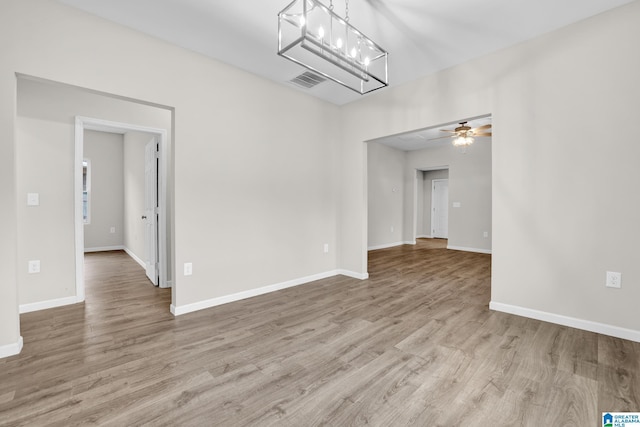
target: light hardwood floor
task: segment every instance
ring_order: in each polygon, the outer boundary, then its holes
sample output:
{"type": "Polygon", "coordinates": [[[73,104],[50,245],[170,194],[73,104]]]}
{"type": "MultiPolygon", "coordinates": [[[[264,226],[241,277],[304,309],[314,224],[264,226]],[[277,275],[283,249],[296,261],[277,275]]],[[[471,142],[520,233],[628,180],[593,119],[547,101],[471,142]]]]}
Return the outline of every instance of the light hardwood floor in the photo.
{"type": "Polygon", "coordinates": [[[300,426],[330,425],[419,426],[599,426],[602,411],[640,411],[640,344],[487,310],[490,297],[490,256],[445,250],[444,241],[420,239],[418,244],[370,252],[370,280],[362,281],[340,276],[174,318],[169,312],[170,291],[151,287],[140,267],[121,251],[86,255],[87,303],[21,315],[25,347],[20,355],[0,360],[0,426],[15,425],[131,425],[232,426],[253,425],[300,426]]]}

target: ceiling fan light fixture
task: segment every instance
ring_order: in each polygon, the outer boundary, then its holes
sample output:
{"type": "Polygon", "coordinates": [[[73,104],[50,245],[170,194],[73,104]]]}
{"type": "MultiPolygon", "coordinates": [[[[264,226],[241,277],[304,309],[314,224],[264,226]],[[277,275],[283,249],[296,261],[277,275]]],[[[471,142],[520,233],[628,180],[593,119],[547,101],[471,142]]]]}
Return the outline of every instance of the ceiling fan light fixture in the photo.
{"type": "Polygon", "coordinates": [[[295,0],[278,14],[278,55],[283,57],[360,94],[364,94],[388,86],[388,53],[350,24],[348,14],[348,2],[346,15],[344,19],[333,12],[333,3],[329,8],[318,0],[295,0]]]}
{"type": "Polygon", "coordinates": [[[462,135],[457,137],[453,140],[453,145],[457,147],[465,147],[470,145],[473,144],[474,140],[471,136],[462,135]]]}

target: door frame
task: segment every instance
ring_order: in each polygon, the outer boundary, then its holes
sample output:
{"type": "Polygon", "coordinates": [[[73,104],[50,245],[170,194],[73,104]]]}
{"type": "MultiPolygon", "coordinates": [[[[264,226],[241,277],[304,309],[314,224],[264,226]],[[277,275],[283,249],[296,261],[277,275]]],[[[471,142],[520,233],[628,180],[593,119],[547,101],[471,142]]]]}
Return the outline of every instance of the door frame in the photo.
{"type": "Polygon", "coordinates": [[[443,238],[441,237],[435,237],[435,217],[434,213],[435,205],[434,200],[435,202],[435,182],[447,182],[447,226],[446,239],[448,239],[448,211],[449,213],[448,204],[448,198],[449,188],[448,184],[449,180],[448,178],[437,178],[431,180],[432,189],[431,194],[431,230],[432,238],[443,238]]]}
{"type": "Polygon", "coordinates": [[[129,131],[135,131],[153,134],[158,138],[159,148],[158,193],[159,219],[158,224],[159,286],[165,288],[170,286],[167,280],[168,263],[167,246],[167,172],[168,168],[167,161],[167,130],[126,123],[116,122],[100,119],[81,116],[76,116],[75,123],[74,199],[75,203],[74,214],[75,232],[76,272],[76,292],[77,302],[85,301],[84,268],[84,226],[82,210],[82,166],[84,146],[84,130],[90,130],[123,134],[129,131]]]}

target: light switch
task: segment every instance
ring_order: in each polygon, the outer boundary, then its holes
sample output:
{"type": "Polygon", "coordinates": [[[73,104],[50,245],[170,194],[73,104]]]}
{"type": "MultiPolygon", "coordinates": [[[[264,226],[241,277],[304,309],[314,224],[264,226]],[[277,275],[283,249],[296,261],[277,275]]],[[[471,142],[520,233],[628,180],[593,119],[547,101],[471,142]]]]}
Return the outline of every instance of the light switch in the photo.
{"type": "Polygon", "coordinates": [[[39,204],[39,193],[28,193],[27,196],[27,205],[30,206],[38,206],[39,204]]]}
{"type": "Polygon", "coordinates": [[[28,263],[28,273],[30,274],[39,273],[40,271],[40,260],[30,260],[28,263]]]}
{"type": "Polygon", "coordinates": [[[193,274],[193,268],[192,263],[184,263],[184,274],[185,276],[189,276],[193,274]]]}

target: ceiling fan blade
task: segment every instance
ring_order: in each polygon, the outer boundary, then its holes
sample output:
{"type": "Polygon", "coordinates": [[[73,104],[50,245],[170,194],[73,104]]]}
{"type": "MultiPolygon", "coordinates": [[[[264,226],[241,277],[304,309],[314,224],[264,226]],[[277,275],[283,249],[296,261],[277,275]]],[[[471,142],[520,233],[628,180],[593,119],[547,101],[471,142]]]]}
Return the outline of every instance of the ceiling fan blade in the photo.
{"type": "Polygon", "coordinates": [[[474,133],[473,136],[476,137],[491,137],[492,135],[492,133],[484,132],[482,133],[474,133]]]}
{"type": "Polygon", "coordinates": [[[475,132],[476,131],[492,128],[492,124],[487,124],[485,125],[484,125],[477,127],[471,130],[475,132]]]}
{"type": "Polygon", "coordinates": [[[442,132],[457,133],[455,130],[451,130],[441,129],[442,132]]]}

